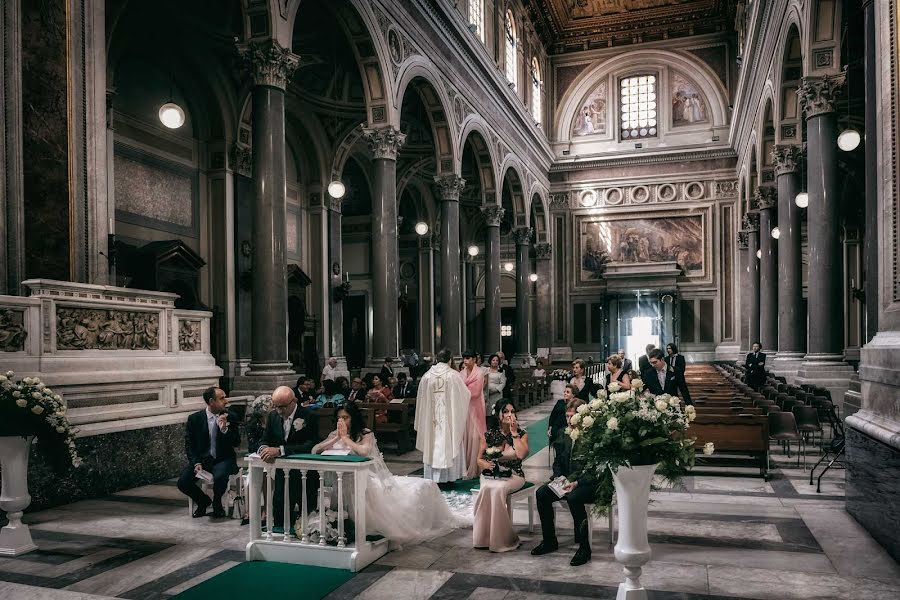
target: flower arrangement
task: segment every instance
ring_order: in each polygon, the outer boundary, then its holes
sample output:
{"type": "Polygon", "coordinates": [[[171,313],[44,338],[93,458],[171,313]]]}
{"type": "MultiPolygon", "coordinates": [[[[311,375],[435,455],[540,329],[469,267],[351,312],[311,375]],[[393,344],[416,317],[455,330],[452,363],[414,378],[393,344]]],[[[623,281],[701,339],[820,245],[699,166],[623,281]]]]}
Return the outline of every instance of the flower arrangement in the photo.
{"type": "MultiPolygon", "coordinates": [[[[622,390],[618,383],[613,382],[606,391],[601,391],[589,403],[579,406],[566,431],[573,441],[573,457],[581,466],[583,472],[597,478],[594,505],[601,514],[610,508],[614,491],[612,473],[623,467],[658,464],[657,473],[670,482],[676,482],[692,468],[695,460],[694,438],[686,437],[690,424],[697,416],[693,405],[682,408],[680,399],[666,394],[655,396],[643,390],[643,381],[634,379],[631,390],[622,390]]],[[[704,454],[709,455],[714,452],[713,443],[704,446],[704,454]]]]}
{"type": "Polygon", "coordinates": [[[71,427],[66,416],[66,408],[60,396],[35,377],[27,377],[15,383],[13,371],[9,371],[0,376],[0,434],[6,435],[37,436],[37,449],[55,471],[62,473],[72,467],[79,467],[82,462],[76,450],[75,437],[77,430],[71,427]]]}
{"type": "Polygon", "coordinates": [[[549,379],[553,381],[561,381],[568,382],[572,376],[571,372],[565,369],[556,369],[549,374],[549,379]]]}
{"type": "MultiPolygon", "coordinates": [[[[306,531],[309,537],[310,543],[318,543],[324,534],[326,544],[337,544],[339,535],[338,526],[338,511],[329,508],[324,511],[325,518],[324,529],[324,533],[321,530],[320,515],[318,511],[313,511],[307,516],[306,531]]],[[[344,510],[340,516],[344,521],[344,536],[345,540],[353,540],[355,536],[355,528],[354,523],[349,517],[348,511],[344,510]]],[[[302,531],[302,523],[299,516],[295,522],[294,529],[296,533],[302,531]]]]}
{"type": "Polygon", "coordinates": [[[265,432],[267,417],[272,409],[272,396],[269,394],[258,396],[248,405],[244,420],[245,424],[245,429],[248,439],[248,447],[253,451],[261,442],[265,432]]]}

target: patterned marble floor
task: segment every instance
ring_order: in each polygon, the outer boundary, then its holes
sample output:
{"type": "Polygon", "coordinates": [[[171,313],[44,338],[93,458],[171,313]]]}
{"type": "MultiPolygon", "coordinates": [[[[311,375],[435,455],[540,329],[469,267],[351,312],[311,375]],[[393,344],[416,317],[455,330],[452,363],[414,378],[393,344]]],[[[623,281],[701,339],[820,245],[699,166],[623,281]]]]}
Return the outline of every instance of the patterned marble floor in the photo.
{"type": "MultiPolygon", "coordinates": [[[[705,466],[703,475],[688,477],[680,488],[654,492],[649,524],[653,558],[643,572],[653,600],[749,598],[787,600],[895,600],[900,597],[900,567],[844,510],[844,472],[836,469],[826,477],[819,495],[794,460],[776,454],[778,468],[768,482],[761,480],[753,467],[705,466]]],[[[27,515],[40,550],[16,559],[0,558],[0,600],[73,600],[111,597],[136,600],[164,600],[243,561],[248,532],[237,520],[192,519],[173,480],[27,515]]],[[[614,598],[622,573],[607,542],[606,519],[597,519],[593,560],[577,569],[567,564],[574,550],[569,516],[565,509],[556,511],[561,548],[557,553],[537,558],[528,554],[540,535],[527,533],[527,515],[523,509],[514,515],[524,543],[518,551],[497,554],[471,549],[471,529],[462,530],[426,544],[390,553],[329,595],[328,599],[403,600],[443,599],[513,600],[614,598]]],[[[394,474],[421,474],[420,456],[415,451],[398,457],[385,453],[394,474]]],[[[526,465],[530,481],[545,480],[549,472],[546,448],[529,458],[526,465]]],[[[547,417],[551,402],[521,413],[523,423],[547,417]]],[[[281,600],[303,597],[302,591],[287,587],[281,600]]]]}

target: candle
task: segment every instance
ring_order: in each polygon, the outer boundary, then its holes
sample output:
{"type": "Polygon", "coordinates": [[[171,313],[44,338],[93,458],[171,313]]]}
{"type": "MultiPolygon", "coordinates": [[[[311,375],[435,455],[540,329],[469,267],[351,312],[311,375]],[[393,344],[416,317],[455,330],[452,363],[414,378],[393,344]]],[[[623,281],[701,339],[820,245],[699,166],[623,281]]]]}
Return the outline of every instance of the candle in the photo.
{"type": "Polygon", "coordinates": [[[345,281],[348,282],[349,282],[350,273],[349,272],[345,272],[345,281]]]}
{"type": "Polygon", "coordinates": [[[108,233],[113,233],[115,228],[115,221],[113,217],[111,217],[107,220],[109,221],[108,226],[108,233]]]}

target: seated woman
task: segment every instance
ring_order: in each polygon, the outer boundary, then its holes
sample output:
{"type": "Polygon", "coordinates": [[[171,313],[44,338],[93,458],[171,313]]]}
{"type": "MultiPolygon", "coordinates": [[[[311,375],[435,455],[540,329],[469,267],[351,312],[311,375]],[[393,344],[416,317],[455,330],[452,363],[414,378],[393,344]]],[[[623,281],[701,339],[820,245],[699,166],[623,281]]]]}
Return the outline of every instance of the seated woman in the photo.
{"type": "Polygon", "coordinates": [[[371,388],[368,392],[366,398],[367,402],[388,402],[393,399],[390,387],[386,386],[379,374],[373,374],[372,379],[372,384],[371,388]]]}
{"type": "Polygon", "coordinates": [[[345,397],[339,392],[338,384],[333,380],[325,380],[322,393],[317,398],[315,402],[310,404],[307,408],[316,409],[328,406],[334,406],[335,407],[343,405],[346,401],[345,397]]]}
{"type": "Polygon", "coordinates": [[[631,389],[631,378],[629,373],[624,370],[622,358],[618,355],[614,353],[607,361],[606,367],[607,371],[606,378],[606,387],[608,388],[609,384],[613,382],[619,383],[620,391],[626,391],[631,389]]]}
{"type": "Polygon", "coordinates": [[[474,506],[473,544],[475,548],[488,548],[494,552],[504,552],[516,549],[520,542],[507,511],[508,495],[522,488],[525,483],[522,461],[528,456],[528,435],[518,425],[515,408],[511,401],[502,398],[495,406],[496,424],[486,432],[481,444],[478,463],[482,471],[480,479],[480,491],[474,506]]]}
{"type": "MultiPolygon", "coordinates": [[[[348,450],[351,454],[371,457],[373,465],[369,472],[366,494],[366,532],[378,532],[390,540],[393,546],[417,544],[445,535],[457,528],[467,526],[467,520],[451,511],[435,482],[418,477],[393,476],[386,467],[373,433],[364,427],[364,421],[359,408],[354,403],[348,403],[337,410],[337,428],[322,442],[313,447],[312,452],[319,455],[326,450],[348,450]]],[[[345,510],[353,506],[353,485],[344,484],[345,510]]]]}

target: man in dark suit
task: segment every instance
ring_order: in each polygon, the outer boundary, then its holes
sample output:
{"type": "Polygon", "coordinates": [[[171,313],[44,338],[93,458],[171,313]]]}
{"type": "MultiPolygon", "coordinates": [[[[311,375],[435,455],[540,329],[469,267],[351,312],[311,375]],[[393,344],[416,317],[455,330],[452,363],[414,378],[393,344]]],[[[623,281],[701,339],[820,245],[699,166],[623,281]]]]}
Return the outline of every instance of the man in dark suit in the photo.
{"type": "Polygon", "coordinates": [[[669,343],[666,347],[667,356],[666,361],[671,370],[675,372],[675,380],[678,387],[679,395],[684,401],[686,405],[691,405],[692,403],[686,382],[685,374],[686,366],[685,358],[679,354],[676,344],[669,343]]]}
{"type": "Polygon", "coordinates": [[[501,351],[496,353],[500,360],[500,371],[506,376],[506,383],[503,390],[503,398],[512,398],[512,390],[514,386],[516,378],[515,371],[507,361],[504,353],[501,351]]]}
{"type": "Polygon", "coordinates": [[[347,397],[347,401],[352,402],[364,402],[366,397],[366,387],[361,377],[355,377],[351,382],[351,391],[347,397]]]}
{"type": "Polygon", "coordinates": [[[393,387],[392,392],[393,398],[401,399],[403,398],[416,397],[417,393],[416,387],[408,381],[407,375],[401,371],[397,376],[398,383],[393,387]]]}
{"type": "Polygon", "coordinates": [[[757,342],[752,345],[752,352],[748,353],[745,360],[746,376],[746,384],[757,391],[765,384],[766,378],[765,368],[766,354],[761,352],[761,345],[757,342]]]}
{"type": "Polygon", "coordinates": [[[633,364],[631,360],[625,357],[625,349],[620,348],[617,353],[622,360],[622,368],[625,372],[629,375],[633,368],[633,364]]]}
{"type": "MultiPolygon", "coordinates": [[[[591,559],[591,549],[588,541],[586,504],[594,501],[594,481],[584,475],[576,479],[572,476],[581,470],[580,466],[572,457],[573,442],[569,436],[561,431],[554,446],[557,451],[554,459],[552,478],[564,476],[570,481],[565,488],[567,493],[561,498],[545,483],[536,492],[537,508],[541,522],[542,540],[530,553],[536,556],[547,554],[558,549],[555,527],[553,503],[565,498],[575,526],[575,540],[579,543],[579,547],[569,564],[578,567],[591,559]]],[[[585,403],[581,400],[576,398],[567,403],[565,412],[566,422],[569,422],[579,406],[585,403]]]]}
{"type": "Polygon", "coordinates": [[[643,379],[643,373],[650,370],[651,368],[649,359],[649,355],[654,348],[655,350],[655,344],[648,344],[645,349],[646,354],[639,357],[638,365],[640,373],[643,379]]]}
{"type": "Polygon", "coordinates": [[[388,385],[390,378],[395,376],[393,367],[392,366],[392,357],[385,357],[383,366],[380,371],[379,376],[384,385],[388,385]]]}
{"type": "Polygon", "coordinates": [[[312,393],[312,388],[314,387],[314,383],[312,379],[302,375],[297,381],[296,386],[292,389],[298,402],[302,406],[315,401],[315,398],[312,393]]]}
{"type": "MultiPolygon", "coordinates": [[[[268,415],[268,420],[262,444],[258,452],[261,458],[267,462],[273,462],[276,458],[297,454],[308,454],[319,440],[317,436],[317,417],[315,412],[299,406],[291,389],[285,386],[280,386],[272,393],[272,405],[274,410],[268,415]]],[[[282,469],[276,469],[275,487],[273,499],[274,526],[283,526],[284,504],[284,475],[282,469]]],[[[307,507],[309,511],[316,510],[319,479],[318,473],[310,470],[307,474],[307,507]]],[[[291,508],[300,503],[302,497],[301,490],[302,482],[300,470],[292,470],[290,474],[289,493],[291,508]]]]}
{"type": "Polygon", "coordinates": [[[674,371],[669,368],[664,358],[663,352],[658,349],[653,349],[649,354],[650,369],[644,373],[642,380],[649,391],[655,395],[668,394],[673,395],[677,395],[678,389],[674,371]]]}
{"type": "Polygon", "coordinates": [[[188,416],[185,437],[185,447],[188,460],[188,465],[182,473],[177,483],[178,489],[192,499],[196,507],[192,516],[196,518],[204,516],[209,506],[213,506],[213,517],[219,518],[226,516],[221,499],[227,488],[229,477],[238,472],[235,449],[240,443],[240,436],[237,418],[227,411],[228,401],[224,391],[216,386],[204,390],[203,397],[207,407],[188,416]],[[196,475],[202,471],[207,471],[213,475],[213,497],[211,500],[196,484],[196,475]]]}

